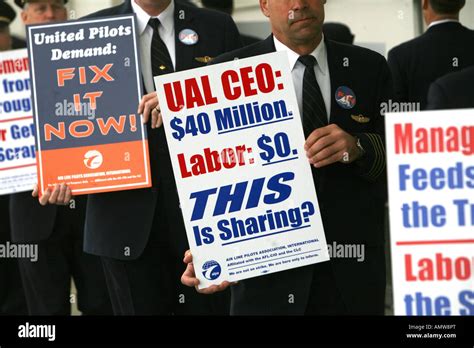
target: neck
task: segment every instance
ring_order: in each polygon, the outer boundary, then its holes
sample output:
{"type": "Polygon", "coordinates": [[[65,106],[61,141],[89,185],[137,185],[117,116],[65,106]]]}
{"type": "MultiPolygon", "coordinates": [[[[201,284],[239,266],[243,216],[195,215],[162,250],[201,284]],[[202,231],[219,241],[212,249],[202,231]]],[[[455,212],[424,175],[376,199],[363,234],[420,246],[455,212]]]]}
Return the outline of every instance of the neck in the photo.
{"type": "Polygon", "coordinates": [[[149,15],[153,17],[160,15],[170,4],[172,0],[163,0],[159,1],[147,0],[131,0],[134,1],[139,6],[149,15]]]}
{"type": "Polygon", "coordinates": [[[310,40],[292,41],[287,38],[283,36],[279,36],[278,34],[274,34],[277,39],[282,43],[293,51],[301,55],[309,55],[318,47],[322,40],[322,33],[316,37],[310,40]]]}
{"type": "Polygon", "coordinates": [[[455,20],[459,21],[459,14],[453,15],[444,15],[434,14],[427,20],[427,24],[428,26],[437,21],[448,20],[455,20]]]}

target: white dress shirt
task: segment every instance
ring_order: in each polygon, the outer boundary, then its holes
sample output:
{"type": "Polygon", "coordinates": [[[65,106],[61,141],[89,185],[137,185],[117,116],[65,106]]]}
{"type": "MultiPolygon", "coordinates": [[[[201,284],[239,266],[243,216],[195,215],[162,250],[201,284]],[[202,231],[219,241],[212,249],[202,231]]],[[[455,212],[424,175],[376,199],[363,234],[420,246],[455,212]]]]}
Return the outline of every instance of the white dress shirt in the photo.
{"type": "Polygon", "coordinates": [[[441,20],[432,22],[428,27],[429,28],[430,28],[437,25],[451,22],[455,22],[457,23],[460,21],[453,19],[444,19],[446,20],[441,20]]]}
{"type": "MultiPolygon", "coordinates": [[[[316,58],[318,64],[315,67],[316,78],[321,90],[322,95],[326,107],[328,120],[330,119],[331,109],[331,85],[329,68],[328,64],[327,49],[323,37],[322,41],[315,50],[310,54],[316,58]]],[[[289,48],[282,43],[274,36],[274,43],[277,52],[286,51],[288,54],[289,63],[292,70],[292,76],[295,87],[301,117],[303,117],[303,80],[305,67],[302,63],[298,61],[300,55],[289,48]]]]}
{"type": "Polygon", "coordinates": [[[148,24],[150,18],[158,18],[161,24],[159,28],[159,34],[168,49],[174,68],[176,67],[175,46],[174,10],[175,8],[174,1],[172,0],[167,8],[157,17],[152,17],[145,12],[140,6],[136,4],[135,0],[131,1],[133,10],[137,17],[137,27],[140,43],[140,57],[143,80],[147,94],[155,91],[153,79],[151,60],[151,48],[153,33],[153,29],[148,24]]]}

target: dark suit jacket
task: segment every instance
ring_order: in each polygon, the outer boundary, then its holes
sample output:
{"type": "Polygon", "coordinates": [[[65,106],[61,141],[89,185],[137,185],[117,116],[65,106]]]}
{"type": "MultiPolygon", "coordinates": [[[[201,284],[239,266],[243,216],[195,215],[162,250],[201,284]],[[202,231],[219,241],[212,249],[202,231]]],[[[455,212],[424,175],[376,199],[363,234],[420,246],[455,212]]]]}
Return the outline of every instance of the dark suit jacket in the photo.
{"type": "MultiPolygon", "coordinates": [[[[32,197],[30,192],[24,192],[22,193],[12,194],[10,200],[10,209],[11,237],[13,242],[18,243],[26,243],[37,242],[48,239],[52,233],[54,228],[58,210],[70,209],[67,207],[59,207],[51,205],[43,207],[39,204],[38,200],[32,197]]],[[[73,214],[76,219],[75,223],[83,224],[82,218],[87,200],[86,196],[80,196],[75,198],[76,202],[76,208],[77,214],[73,214]]],[[[26,43],[23,39],[13,38],[13,49],[26,48],[26,43]]]]}
{"type": "Polygon", "coordinates": [[[430,87],[428,95],[428,109],[432,110],[439,109],[453,109],[474,108],[474,66],[458,72],[447,75],[435,81],[430,87]]]}
{"type": "MultiPolygon", "coordinates": [[[[158,191],[162,185],[175,185],[171,162],[163,128],[154,131],[148,126],[148,135],[153,183],[154,189],[136,190],[90,195],[88,205],[85,233],[85,251],[97,255],[126,260],[135,259],[141,255],[147,243],[153,221],[158,191]],[[130,252],[129,256],[123,254],[126,247],[130,252]]],[[[198,61],[197,57],[215,57],[223,53],[241,47],[238,30],[230,16],[218,12],[201,9],[175,2],[176,63],[176,72],[204,66],[206,62],[198,61]],[[199,40],[197,44],[188,46],[180,42],[178,35],[182,29],[192,29],[199,34],[199,40]]],[[[134,13],[130,0],[126,0],[122,5],[101,11],[89,16],[89,18],[134,13]]],[[[186,233],[178,228],[176,233],[180,235],[186,233]]]]}
{"type": "Polygon", "coordinates": [[[12,241],[16,243],[28,243],[41,241],[49,238],[54,228],[58,207],[54,205],[42,206],[39,204],[38,199],[36,199],[31,196],[31,192],[23,192],[10,195],[10,214],[12,241]]]}
{"type": "MultiPolygon", "coordinates": [[[[47,239],[51,234],[53,230],[56,216],[57,206],[52,206],[42,207],[37,200],[32,197],[30,192],[26,192],[11,195],[9,212],[10,213],[12,240],[18,243],[35,242],[47,239]]],[[[26,42],[16,37],[12,37],[13,49],[26,48],[26,42]]]]}
{"type": "Polygon", "coordinates": [[[27,45],[26,41],[22,39],[15,36],[12,36],[12,49],[17,49],[26,48],[27,46],[27,45]]]}
{"type": "MultiPolygon", "coordinates": [[[[2,195],[0,198],[0,217],[1,221],[0,226],[0,244],[4,244],[10,239],[9,216],[9,195],[2,195]]],[[[7,284],[8,280],[8,270],[7,263],[4,259],[0,259],[0,283],[3,286],[0,286],[0,315],[3,315],[1,308],[4,302],[5,297],[7,294],[8,286],[4,286],[3,284],[7,284]]]]}
{"type": "MultiPolygon", "coordinates": [[[[386,102],[391,94],[391,82],[389,69],[385,60],[381,55],[363,48],[342,44],[326,40],[331,84],[331,94],[332,98],[330,122],[336,124],[349,133],[360,137],[366,152],[365,160],[358,164],[345,165],[337,163],[320,170],[318,174],[319,178],[317,186],[318,198],[328,243],[365,244],[366,249],[380,249],[384,244],[384,207],[386,196],[384,134],[384,121],[381,115],[381,103],[386,102]],[[339,86],[347,86],[353,90],[357,98],[357,103],[353,110],[346,110],[339,106],[334,97],[339,86]],[[362,115],[370,119],[369,123],[359,123],[353,119],[351,115],[362,115]],[[349,66],[344,66],[347,57],[350,62],[349,66]]],[[[232,313],[240,315],[267,314],[303,314],[307,303],[314,266],[310,266],[241,281],[238,285],[232,287],[232,313]],[[294,295],[295,303],[289,303],[288,298],[289,294],[294,295]]],[[[374,297],[383,295],[384,277],[383,249],[381,255],[370,262],[361,263],[338,260],[331,261],[337,279],[338,285],[350,313],[374,313],[373,304],[378,301],[374,297]]],[[[224,55],[214,60],[213,64],[232,60],[237,57],[246,58],[276,51],[272,35],[264,41],[224,55]]]]}
{"type": "Polygon", "coordinates": [[[240,36],[243,46],[248,46],[258,42],[262,40],[260,39],[252,36],[246,35],[241,34],[240,36]]]}
{"type": "Polygon", "coordinates": [[[53,232],[56,223],[57,215],[62,212],[67,213],[66,210],[71,210],[72,214],[68,214],[68,219],[75,219],[70,223],[82,226],[84,223],[84,215],[86,210],[87,196],[78,196],[74,198],[75,202],[73,210],[68,206],[57,206],[53,205],[41,206],[37,198],[33,198],[30,191],[27,192],[18,193],[10,195],[10,215],[11,233],[12,241],[16,243],[29,243],[42,241],[49,238],[53,232]]]}
{"type": "Polygon", "coordinates": [[[395,99],[400,102],[419,103],[422,110],[426,108],[427,95],[430,84],[439,78],[449,73],[463,69],[474,64],[474,32],[456,22],[449,22],[431,27],[421,36],[396,47],[389,52],[388,61],[394,80],[395,99]],[[458,66],[454,66],[457,62],[458,66]]]}
{"type": "MultiPolygon", "coordinates": [[[[36,242],[47,239],[51,234],[53,230],[56,216],[57,206],[50,206],[42,207],[37,200],[32,197],[30,192],[11,194],[9,211],[11,224],[11,237],[13,242],[20,243],[36,242]]],[[[26,48],[26,42],[15,37],[13,49],[26,48]]]]}

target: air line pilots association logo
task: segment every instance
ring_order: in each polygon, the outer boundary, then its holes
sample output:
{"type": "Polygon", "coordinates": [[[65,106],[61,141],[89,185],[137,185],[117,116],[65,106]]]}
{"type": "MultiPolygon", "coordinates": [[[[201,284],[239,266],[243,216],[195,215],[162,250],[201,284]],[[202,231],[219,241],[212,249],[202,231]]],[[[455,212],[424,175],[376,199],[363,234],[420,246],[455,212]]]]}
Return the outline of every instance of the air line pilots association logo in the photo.
{"type": "Polygon", "coordinates": [[[204,277],[208,280],[214,280],[218,278],[221,274],[221,267],[218,262],[210,260],[212,261],[209,261],[205,262],[202,268],[203,269],[202,273],[204,277]]]}
{"type": "Polygon", "coordinates": [[[84,156],[84,163],[87,168],[91,169],[95,169],[99,168],[102,165],[103,161],[103,157],[102,155],[99,151],[93,150],[87,152],[84,156]]]}

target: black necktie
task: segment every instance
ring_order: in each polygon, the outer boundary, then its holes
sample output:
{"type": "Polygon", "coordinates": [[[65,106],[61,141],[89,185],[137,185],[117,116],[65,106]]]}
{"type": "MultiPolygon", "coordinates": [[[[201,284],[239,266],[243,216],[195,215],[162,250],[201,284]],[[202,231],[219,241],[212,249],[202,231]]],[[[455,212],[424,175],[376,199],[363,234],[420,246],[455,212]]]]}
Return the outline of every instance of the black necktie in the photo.
{"type": "Polygon", "coordinates": [[[158,28],[161,24],[158,18],[150,18],[148,25],[153,28],[153,33],[151,49],[151,56],[152,72],[153,76],[157,76],[166,74],[174,72],[173,64],[168,50],[164,42],[160,37],[158,28]]]}
{"type": "Polygon", "coordinates": [[[315,57],[311,55],[299,56],[299,60],[305,67],[303,82],[303,126],[306,139],[316,128],[324,127],[328,124],[327,113],[325,103],[315,74],[314,67],[317,62],[315,57]]]}

